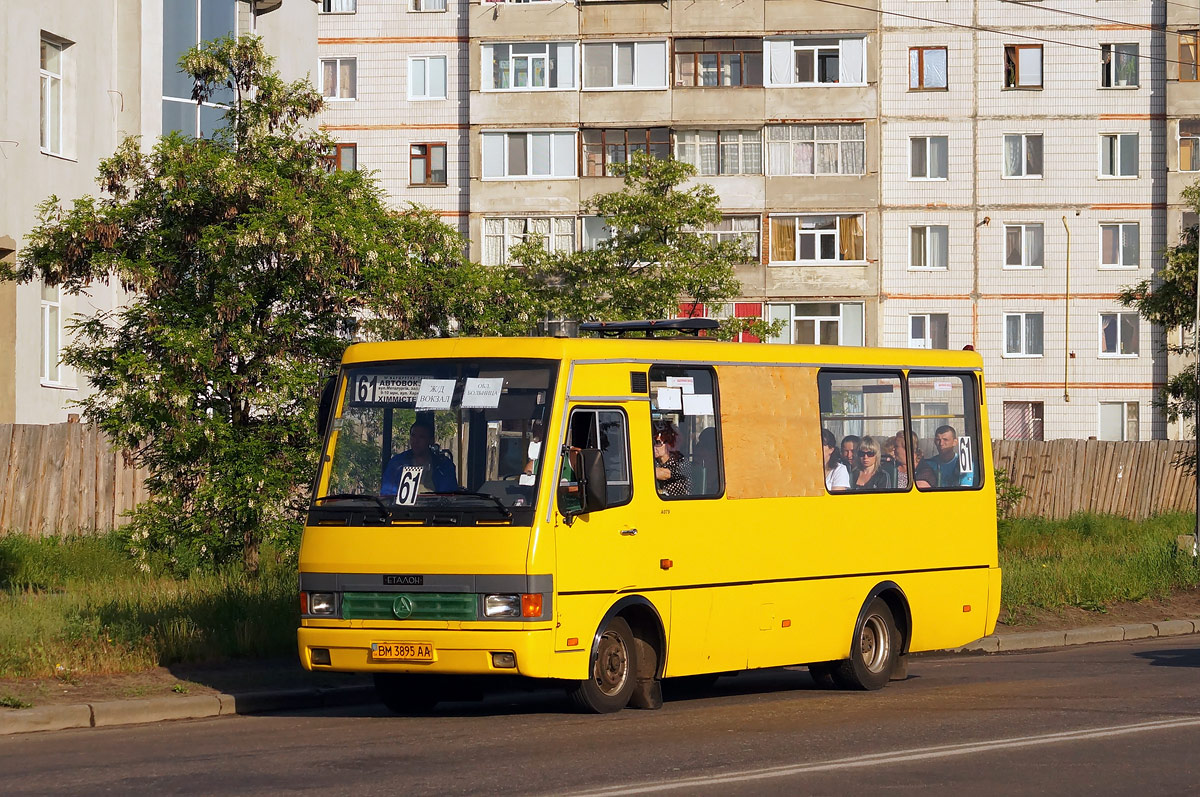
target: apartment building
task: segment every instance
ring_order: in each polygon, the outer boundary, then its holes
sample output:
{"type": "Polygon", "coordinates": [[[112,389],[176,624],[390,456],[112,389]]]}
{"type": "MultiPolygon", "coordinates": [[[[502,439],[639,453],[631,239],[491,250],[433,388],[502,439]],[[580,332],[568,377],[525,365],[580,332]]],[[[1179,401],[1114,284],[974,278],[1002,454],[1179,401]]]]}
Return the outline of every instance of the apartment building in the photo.
{"type": "MultiPolygon", "coordinates": [[[[100,160],[111,155],[125,135],[141,135],[148,144],[163,131],[179,130],[202,136],[219,123],[222,110],[216,103],[198,107],[190,98],[191,82],[176,67],[184,49],[223,35],[250,32],[262,35],[281,72],[290,79],[302,79],[316,69],[316,6],[312,0],[97,0],[85,3],[57,0],[27,3],[0,0],[0,104],[7,110],[0,131],[0,256],[14,262],[28,232],[37,224],[36,205],[52,194],[64,202],[96,192],[95,176],[100,160]]],[[[0,283],[0,422],[49,423],[65,421],[88,388],[87,381],[59,361],[73,315],[114,308],[126,299],[117,286],[96,285],[85,295],[70,296],[40,284],[0,283]]]]}

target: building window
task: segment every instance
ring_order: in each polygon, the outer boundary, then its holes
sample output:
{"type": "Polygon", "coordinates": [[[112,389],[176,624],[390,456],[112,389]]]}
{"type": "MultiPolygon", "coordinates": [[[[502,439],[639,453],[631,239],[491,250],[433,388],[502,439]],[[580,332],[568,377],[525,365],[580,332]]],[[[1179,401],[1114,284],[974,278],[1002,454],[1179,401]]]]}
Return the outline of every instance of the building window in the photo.
{"type": "Polygon", "coordinates": [[[481,53],[483,90],[530,91],[576,88],[576,44],[571,42],[531,42],[527,43],[498,43],[481,45],[481,53]]]}
{"type": "Polygon", "coordinates": [[[761,130],[704,130],[680,131],[676,133],[676,158],[694,166],[700,176],[735,175],[762,175],[762,145],[761,130]]]}
{"type": "Polygon", "coordinates": [[[356,144],[350,143],[339,143],[329,147],[326,151],[327,168],[331,171],[352,171],[357,169],[356,144]]]}
{"type": "Polygon", "coordinates": [[[208,102],[198,105],[191,97],[194,79],[180,70],[178,63],[184,52],[200,43],[238,34],[238,4],[229,0],[162,0],[163,25],[162,32],[162,84],[161,129],[164,134],[176,131],[195,137],[209,137],[222,126],[225,111],[235,100],[233,89],[226,86],[216,90],[208,102]]]}
{"type": "Polygon", "coordinates": [[[1032,440],[1044,441],[1044,403],[1029,401],[1004,401],[1003,406],[1003,414],[1004,422],[1003,433],[1005,439],[1032,440]]]}
{"type": "Polygon", "coordinates": [[[533,236],[540,238],[547,252],[569,253],[575,250],[575,219],[571,217],[506,217],[506,218],[483,218],[483,264],[491,266],[508,264],[511,248],[533,236]]]}
{"type": "Polygon", "coordinates": [[[585,43],[583,47],[584,89],[665,89],[667,85],[667,45],[665,41],[585,43]]]}
{"type": "Polygon", "coordinates": [[[909,319],[909,347],[913,348],[945,350],[949,348],[948,339],[948,323],[949,315],[944,313],[927,313],[925,314],[910,314],[909,319]]]}
{"type": "Polygon", "coordinates": [[[1139,402],[1128,402],[1121,401],[1117,402],[1099,402],[1100,418],[1099,439],[1109,441],[1135,441],[1140,439],[1139,428],[1139,402]]]}
{"type": "Polygon", "coordinates": [[[763,40],[748,38],[715,38],[711,39],[678,39],[674,40],[675,58],[675,85],[689,87],[720,87],[763,86],[763,40]]]}
{"type": "MultiPolygon", "coordinates": [[[[712,318],[721,320],[733,318],[762,319],[764,307],[762,303],[754,302],[736,302],[732,303],[703,305],[680,305],[681,317],[694,317],[698,315],[706,315],[712,318]]],[[[761,343],[761,339],[751,333],[742,331],[737,333],[731,342],[746,343],[761,343]]]]}
{"type": "Polygon", "coordinates": [[[944,270],[948,268],[948,225],[918,225],[910,227],[910,269],[927,270],[944,270]]]}
{"type": "Polygon", "coordinates": [[[933,90],[946,89],[948,85],[947,64],[947,47],[914,47],[909,49],[909,62],[910,90],[933,90]]]}
{"type": "Polygon", "coordinates": [[[447,0],[410,0],[410,11],[415,12],[443,12],[447,10],[447,0]]]}
{"type": "Polygon", "coordinates": [[[859,346],[864,345],[864,311],[862,303],[801,303],[797,304],[772,304],[767,306],[768,321],[784,321],[783,329],[779,335],[770,339],[771,343],[859,346]]]}
{"type": "Polygon", "coordinates": [[[657,159],[664,160],[670,157],[670,128],[638,128],[632,129],[582,130],[584,175],[589,177],[612,176],[614,165],[628,163],[635,152],[648,154],[657,159]]]}
{"type": "Polygon", "coordinates": [[[321,60],[323,93],[323,97],[327,100],[356,100],[356,58],[352,57],[330,58],[321,60]]]}
{"type": "Polygon", "coordinates": [[[1004,226],[1005,242],[1004,268],[1026,268],[1039,269],[1044,267],[1044,225],[1039,224],[1009,224],[1004,226]]]}
{"type": "Polygon", "coordinates": [[[1005,134],[1004,139],[1004,178],[1041,178],[1043,174],[1043,134],[1022,134],[1005,134]]]}
{"type": "Polygon", "coordinates": [[[1200,119],[1180,119],[1178,123],[1179,157],[1179,170],[1186,172],[1200,171],[1200,119]]]}
{"type": "Polygon", "coordinates": [[[410,145],[410,185],[447,185],[447,145],[443,143],[423,143],[410,145]]]}
{"type": "Polygon", "coordinates": [[[41,39],[40,44],[40,147],[43,152],[57,155],[62,154],[62,115],[63,111],[62,74],[63,48],[61,44],[41,39]]]}
{"type": "Polygon", "coordinates": [[[1099,137],[1100,151],[1100,177],[1137,177],[1139,172],[1139,137],[1137,133],[1121,133],[1117,134],[1103,134],[1099,137]]]}
{"type": "Polygon", "coordinates": [[[419,56],[408,58],[409,76],[408,100],[413,101],[440,100],[446,99],[447,71],[447,58],[443,56],[419,56]]]}
{"type": "Polygon", "coordinates": [[[1004,49],[1004,88],[1043,88],[1043,45],[1006,45],[1004,49]]]}
{"type": "Polygon", "coordinates": [[[836,84],[865,85],[865,37],[836,38],[806,37],[790,39],[770,39],[766,40],[767,54],[767,86],[806,86],[836,84]]]}
{"type": "Polygon", "coordinates": [[[751,258],[746,262],[757,262],[761,254],[760,226],[762,221],[758,215],[751,216],[724,216],[720,222],[708,225],[702,230],[691,229],[693,233],[701,237],[707,238],[714,243],[729,242],[740,242],[751,258]]]}
{"type": "Polygon", "coordinates": [[[1043,313],[1005,313],[1004,318],[1005,336],[1004,355],[1012,357],[1039,357],[1043,355],[1043,313]]]}
{"type": "Polygon", "coordinates": [[[771,176],[858,175],[865,174],[865,125],[861,123],[825,124],[771,125],[766,128],[768,155],[768,172],[771,176]]]}
{"type": "Polygon", "coordinates": [[[1133,43],[1125,44],[1101,44],[1101,86],[1106,88],[1121,87],[1138,87],[1138,44],[1133,43]]]}
{"type": "Polygon", "coordinates": [[[910,138],[910,179],[919,180],[944,180],[948,178],[948,136],[921,136],[910,138]]]}
{"type": "Polygon", "coordinates": [[[61,382],[61,299],[59,287],[42,284],[41,292],[41,343],[40,376],[42,381],[57,384],[61,382]]]}
{"type": "Polygon", "coordinates": [[[482,146],[483,178],[513,178],[534,177],[573,178],[577,176],[574,132],[561,132],[546,131],[538,132],[480,133],[482,146]]]}
{"type": "Polygon", "coordinates": [[[352,14],[356,12],[356,0],[321,0],[321,13],[330,14],[352,14]]]}
{"type": "Polygon", "coordinates": [[[1099,330],[1100,338],[1100,357],[1136,357],[1139,352],[1139,318],[1138,313],[1101,313],[1099,330]]]}
{"type": "Polygon", "coordinates": [[[1100,264],[1102,268],[1136,268],[1140,263],[1140,228],[1138,223],[1113,223],[1100,225],[1101,237],[1101,260],[1100,264]]]}
{"type": "Polygon", "coordinates": [[[1189,30],[1178,32],[1179,52],[1179,80],[1184,81],[1194,81],[1198,80],[1197,65],[1197,44],[1200,31],[1189,30]]]}
{"type": "Polygon", "coordinates": [[[770,261],[774,264],[802,263],[815,264],[859,263],[865,262],[864,241],[864,216],[860,214],[840,215],[806,215],[772,216],[769,221],[770,261]]]}

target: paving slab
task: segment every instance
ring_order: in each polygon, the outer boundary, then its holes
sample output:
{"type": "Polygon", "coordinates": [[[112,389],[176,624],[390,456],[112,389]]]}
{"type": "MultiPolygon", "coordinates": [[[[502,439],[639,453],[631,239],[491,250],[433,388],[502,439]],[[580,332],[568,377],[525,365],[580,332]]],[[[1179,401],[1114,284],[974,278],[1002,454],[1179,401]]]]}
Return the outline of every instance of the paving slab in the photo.
{"type": "Polygon", "coordinates": [[[1064,646],[1066,632],[1062,630],[1057,631],[1041,631],[1006,634],[998,636],[999,646],[999,651],[1024,650],[1064,646]]]}
{"type": "Polygon", "coordinates": [[[1167,620],[1154,623],[1158,631],[1158,636],[1172,636],[1190,634],[1195,633],[1195,623],[1191,620],[1167,620]]]}
{"type": "Polygon", "coordinates": [[[25,709],[0,709],[0,735],[5,735],[38,731],[49,731],[88,727],[92,726],[92,710],[88,704],[37,707],[25,709]]]}
{"type": "Polygon", "coordinates": [[[167,720],[202,718],[218,716],[221,712],[221,701],[214,695],[184,696],[115,701],[95,703],[91,706],[95,727],[155,722],[167,720]]]}
{"type": "Polygon", "coordinates": [[[1139,624],[1131,624],[1123,626],[1124,630],[1124,639],[1127,640],[1150,638],[1158,636],[1158,631],[1154,623],[1143,623],[1139,624]]]}
{"type": "Polygon", "coordinates": [[[1072,645],[1120,641],[1125,639],[1123,626],[1094,626],[1066,630],[1065,635],[1065,645],[1072,645]]]}

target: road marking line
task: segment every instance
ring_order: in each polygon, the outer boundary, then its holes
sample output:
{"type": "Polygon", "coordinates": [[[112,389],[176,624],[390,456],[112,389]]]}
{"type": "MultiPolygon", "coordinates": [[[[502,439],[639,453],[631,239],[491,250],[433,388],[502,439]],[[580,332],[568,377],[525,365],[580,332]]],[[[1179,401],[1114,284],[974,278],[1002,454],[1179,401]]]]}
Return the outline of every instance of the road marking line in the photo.
{"type": "Polygon", "coordinates": [[[1118,736],[1176,728],[1200,726],[1200,717],[1176,717],[1162,720],[1019,737],[902,750],[857,756],[807,764],[788,765],[664,781],[576,792],[573,797],[611,797],[669,791],[704,786],[760,780],[817,772],[823,772],[943,758],[1008,749],[1118,736]]]}

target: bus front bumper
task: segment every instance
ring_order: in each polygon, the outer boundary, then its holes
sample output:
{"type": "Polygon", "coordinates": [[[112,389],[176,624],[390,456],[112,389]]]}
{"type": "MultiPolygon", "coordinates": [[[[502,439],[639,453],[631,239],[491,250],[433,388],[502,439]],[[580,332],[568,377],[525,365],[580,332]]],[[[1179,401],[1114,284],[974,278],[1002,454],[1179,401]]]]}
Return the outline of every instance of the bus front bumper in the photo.
{"type": "MultiPolygon", "coordinates": [[[[298,650],[302,665],[308,670],[319,671],[518,675],[543,678],[551,677],[550,668],[554,645],[554,630],[466,630],[376,629],[301,627],[298,631],[298,650]],[[391,660],[372,653],[374,646],[390,644],[400,646],[429,646],[427,661],[391,660]],[[502,654],[510,654],[513,666],[505,666],[509,658],[502,654]],[[319,663],[327,658],[328,664],[319,663]]],[[[404,654],[412,653],[416,648],[402,647],[404,654]]]]}

